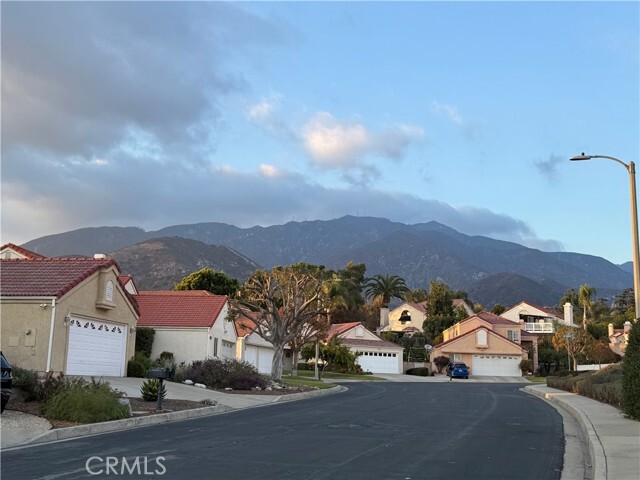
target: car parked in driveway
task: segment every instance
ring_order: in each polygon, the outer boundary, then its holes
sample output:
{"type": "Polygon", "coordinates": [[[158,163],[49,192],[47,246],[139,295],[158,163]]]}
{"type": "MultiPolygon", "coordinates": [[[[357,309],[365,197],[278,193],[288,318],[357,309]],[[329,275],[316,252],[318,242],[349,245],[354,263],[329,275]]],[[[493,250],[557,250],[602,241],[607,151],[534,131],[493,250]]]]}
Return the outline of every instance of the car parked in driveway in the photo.
{"type": "Polygon", "coordinates": [[[448,364],[446,372],[447,376],[454,378],[462,378],[469,379],[469,369],[465,363],[453,362],[448,364]]]}
{"type": "Polygon", "coordinates": [[[10,365],[3,354],[0,351],[1,365],[1,408],[0,413],[3,412],[9,400],[11,395],[12,379],[12,370],[10,365]]]}

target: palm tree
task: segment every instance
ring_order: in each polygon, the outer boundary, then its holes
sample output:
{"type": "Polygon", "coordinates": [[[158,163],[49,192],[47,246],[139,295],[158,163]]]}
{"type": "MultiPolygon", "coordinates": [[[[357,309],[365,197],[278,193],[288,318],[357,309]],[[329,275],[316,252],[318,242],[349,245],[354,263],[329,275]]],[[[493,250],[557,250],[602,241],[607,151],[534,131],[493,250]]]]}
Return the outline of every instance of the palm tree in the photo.
{"type": "Polygon", "coordinates": [[[583,327],[586,332],[587,326],[587,313],[592,314],[592,305],[591,298],[596,294],[596,289],[585,284],[580,286],[578,294],[578,303],[582,306],[583,310],[583,327]]]}
{"type": "Polygon", "coordinates": [[[376,275],[365,280],[364,289],[366,298],[371,299],[379,299],[381,304],[380,313],[380,327],[388,326],[388,307],[392,298],[396,298],[403,299],[404,295],[411,290],[406,285],[404,279],[396,275],[376,275]]]}

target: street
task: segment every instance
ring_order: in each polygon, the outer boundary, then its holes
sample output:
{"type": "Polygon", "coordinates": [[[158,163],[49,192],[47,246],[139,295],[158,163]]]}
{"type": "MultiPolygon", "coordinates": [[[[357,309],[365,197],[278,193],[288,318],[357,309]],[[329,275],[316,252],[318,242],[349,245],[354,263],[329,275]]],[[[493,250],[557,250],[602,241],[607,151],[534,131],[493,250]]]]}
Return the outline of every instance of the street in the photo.
{"type": "Polygon", "coordinates": [[[414,479],[537,479],[552,480],[560,477],[564,447],[562,418],[555,409],[539,399],[518,390],[522,385],[466,383],[462,380],[449,383],[350,383],[348,392],[312,399],[243,410],[225,414],[2,452],[2,478],[15,480],[132,477],[160,477],[168,479],[220,479],[224,480],[315,479],[409,480],[414,479]]]}

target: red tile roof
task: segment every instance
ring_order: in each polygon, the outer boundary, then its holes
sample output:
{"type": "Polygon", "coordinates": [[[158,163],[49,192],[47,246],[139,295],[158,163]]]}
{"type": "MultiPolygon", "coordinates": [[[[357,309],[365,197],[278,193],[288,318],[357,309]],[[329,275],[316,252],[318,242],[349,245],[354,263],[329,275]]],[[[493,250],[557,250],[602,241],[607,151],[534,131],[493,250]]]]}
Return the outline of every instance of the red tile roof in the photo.
{"type": "Polygon", "coordinates": [[[243,315],[239,315],[234,321],[235,328],[237,337],[244,337],[251,334],[255,330],[256,326],[255,322],[249,318],[243,315]]]}
{"type": "Polygon", "coordinates": [[[410,306],[419,311],[424,313],[426,310],[426,301],[422,301],[424,302],[415,303],[417,302],[406,302],[406,304],[410,306]]]}
{"type": "MultiPolygon", "coordinates": [[[[217,320],[227,301],[226,296],[212,294],[206,291],[145,291],[139,292],[136,296],[141,312],[138,326],[159,327],[163,326],[172,327],[211,327],[217,320]]],[[[223,317],[222,321],[227,321],[223,317]]]]}
{"type": "Polygon", "coordinates": [[[0,259],[0,296],[5,297],[15,296],[36,297],[55,297],[60,298],[77,285],[100,270],[115,266],[119,274],[119,268],[115,260],[108,258],[99,259],[87,258],[26,258],[24,259],[0,259]]]}
{"type": "Polygon", "coordinates": [[[28,259],[41,259],[46,258],[45,256],[38,254],[11,243],[6,244],[1,246],[0,251],[4,250],[4,249],[8,248],[24,256],[28,259]]]}
{"type": "Polygon", "coordinates": [[[330,327],[327,333],[327,340],[329,340],[336,335],[340,335],[357,326],[363,324],[360,322],[349,322],[351,323],[334,324],[330,327]]]}
{"type": "Polygon", "coordinates": [[[487,311],[483,311],[475,314],[461,321],[462,322],[467,321],[476,317],[480,318],[493,325],[498,324],[506,325],[519,326],[519,324],[508,319],[499,316],[487,311]]]}

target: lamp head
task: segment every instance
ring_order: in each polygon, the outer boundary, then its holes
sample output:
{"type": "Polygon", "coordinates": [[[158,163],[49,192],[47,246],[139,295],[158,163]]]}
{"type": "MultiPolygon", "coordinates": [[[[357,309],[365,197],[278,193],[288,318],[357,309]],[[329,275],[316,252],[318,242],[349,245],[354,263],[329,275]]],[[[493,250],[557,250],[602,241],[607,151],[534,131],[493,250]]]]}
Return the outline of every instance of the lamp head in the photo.
{"type": "Polygon", "coordinates": [[[570,158],[571,161],[576,161],[589,160],[595,157],[592,155],[585,155],[584,152],[580,155],[577,155],[570,158]]]}

